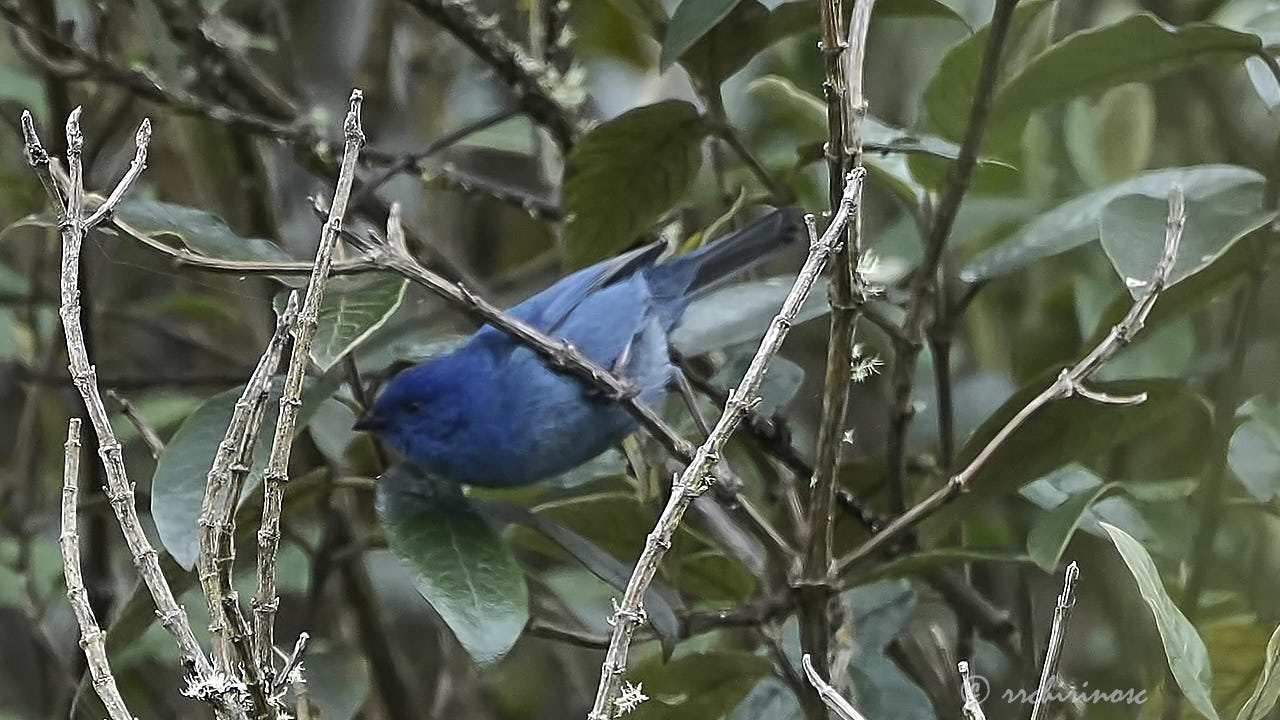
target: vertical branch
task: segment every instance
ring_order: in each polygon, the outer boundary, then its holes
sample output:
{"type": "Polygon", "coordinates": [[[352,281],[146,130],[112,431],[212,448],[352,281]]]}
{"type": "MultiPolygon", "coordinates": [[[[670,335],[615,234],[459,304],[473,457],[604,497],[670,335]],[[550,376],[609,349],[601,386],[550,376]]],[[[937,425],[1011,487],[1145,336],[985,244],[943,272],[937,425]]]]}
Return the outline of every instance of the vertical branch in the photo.
{"type": "Polygon", "coordinates": [[[61,530],[59,541],[62,556],[67,595],[74,611],[81,635],[81,642],[94,688],[107,710],[110,720],[134,720],[120,694],[105,651],[104,635],[91,608],[81,571],[79,538],[77,528],[78,481],[80,465],[81,418],[71,418],[68,425],[68,435],[65,447],[61,515],[61,530]]]}
{"type": "Polygon", "coordinates": [[[303,303],[293,330],[293,346],[281,398],[271,453],[264,476],[264,494],[262,520],[258,536],[258,574],[257,591],[253,600],[256,662],[269,685],[275,680],[272,659],[274,644],[274,621],[278,603],[276,579],[281,516],[284,486],[288,479],[288,462],[300,405],[304,378],[317,326],[318,311],[352,188],[357,157],[364,140],[361,124],[362,93],[358,89],[352,91],[344,124],[345,146],[336,187],[327,220],[323,228],[303,303]]]}
{"type": "MultiPolygon", "coordinates": [[[[152,596],[162,625],[175,639],[183,665],[194,674],[191,694],[212,703],[222,716],[245,718],[237,687],[213,683],[213,667],[196,640],[187,617],[161,572],[157,554],[144,533],[136,510],[133,483],[128,479],[121,446],[112,428],[86,347],[81,318],[79,279],[81,245],[88,226],[84,213],[83,171],[81,157],[84,142],[79,123],[81,108],[75,108],[68,118],[66,126],[69,182],[64,196],[52,191],[49,195],[54,202],[65,200],[65,205],[54,205],[60,214],[59,228],[62,242],[59,313],[63,326],[71,376],[83,401],[99,442],[99,454],[106,474],[107,496],[121,529],[135,566],[152,596]]],[[[49,172],[47,157],[36,133],[30,112],[23,112],[22,129],[29,162],[47,189],[54,183],[45,177],[49,172]]],[[[144,119],[135,137],[135,164],[144,165],[151,132],[150,122],[144,119]]],[[[131,171],[120,184],[131,183],[137,174],[131,171]]],[[[118,199],[124,192],[114,192],[110,195],[118,199]]]]}
{"type": "MultiPolygon", "coordinates": [[[[862,247],[860,215],[851,219],[837,242],[837,250],[831,268],[832,281],[830,288],[831,315],[822,406],[806,523],[807,541],[803,557],[801,599],[799,610],[802,649],[814,659],[819,674],[830,676],[828,645],[833,630],[829,609],[832,550],[836,492],[848,405],[857,308],[863,298],[857,276],[858,257],[862,247]]],[[[828,111],[828,135],[826,146],[831,207],[837,206],[843,178],[849,167],[861,167],[862,121],[866,113],[863,79],[867,32],[874,0],[856,0],[848,36],[843,32],[844,0],[823,0],[821,5],[822,47],[826,73],[823,87],[828,111]]],[[[814,696],[802,699],[812,719],[825,714],[814,696]]]]}
{"type": "Polygon", "coordinates": [[[1057,600],[1039,683],[1030,720],[1038,720],[1042,717],[1048,696],[1057,677],[1057,667],[1071,611],[1075,603],[1075,588],[1079,575],[1078,563],[1071,562],[1065,571],[1063,589],[1057,600]]]}
{"type": "Polygon", "coordinates": [[[941,258],[961,203],[969,188],[990,114],[1004,46],[1018,0],[997,0],[988,32],[988,39],[977,80],[965,134],[957,158],[951,165],[947,181],[927,229],[923,257],[912,283],[910,302],[904,328],[909,344],[900,345],[894,365],[892,403],[888,447],[890,490],[894,512],[901,513],[906,506],[906,435],[914,413],[911,396],[916,365],[938,291],[937,279],[941,258]]]}
{"type": "Polygon", "coordinates": [[[758,392],[772,359],[778,353],[796,315],[831,256],[849,221],[856,211],[865,172],[856,168],[849,174],[843,195],[830,225],[821,237],[815,236],[812,218],[807,219],[811,234],[810,251],[778,313],[772,321],[739,385],[730,395],[723,413],[684,471],[673,483],[671,495],[649,536],[610,622],[613,627],[593,707],[588,716],[588,720],[609,720],[620,707],[616,702],[622,677],[626,670],[629,647],[636,629],[646,621],[642,601],[689,505],[713,485],[713,471],[724,445],[750,409],[759,402],[758,392]]]}
{"type": "Polygon", "coordinates": [[[259,666],[255,663],[248,637],[247,624],[240,610],[237,594],[232,585],[234,555],[233,516],[243,479],[251,466],[253,449],[268,396],[271,377],[276,371],[283,353],[288,331],[295,323],[298,302],[296,291],[290,295],[287,307],[278,320],[277,327],[235,406],[225,436],[219,445],[208,475],[199,517],[200,537],[198,573],[210,615],[209,627],[213,642],[215,664],[220,672],[231,674],[235,666],[232,657],[233,648],[244,675],[256,718],[269,715],[269,688],[265,687],[259,666]]]}

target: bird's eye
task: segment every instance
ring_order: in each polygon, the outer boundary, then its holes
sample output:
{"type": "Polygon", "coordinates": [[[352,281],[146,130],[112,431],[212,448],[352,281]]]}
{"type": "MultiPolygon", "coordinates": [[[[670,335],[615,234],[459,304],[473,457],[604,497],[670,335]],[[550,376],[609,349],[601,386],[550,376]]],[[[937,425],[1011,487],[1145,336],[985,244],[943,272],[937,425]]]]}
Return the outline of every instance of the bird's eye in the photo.
{"type": "Polygon", "coordinates": [[[407,404],[407,410],[412,413],[416,413],[422,410],[425,404],[421,401],[413,401],[407,404]]]}

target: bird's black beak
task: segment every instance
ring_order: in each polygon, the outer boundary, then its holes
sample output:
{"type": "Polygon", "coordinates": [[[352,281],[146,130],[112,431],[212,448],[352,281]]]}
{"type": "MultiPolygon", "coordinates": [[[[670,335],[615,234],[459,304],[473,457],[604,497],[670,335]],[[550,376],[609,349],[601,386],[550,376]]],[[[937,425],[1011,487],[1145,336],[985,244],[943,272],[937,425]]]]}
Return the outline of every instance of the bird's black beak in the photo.
{"type": "Polygon", "coordinates": [[[384,419],[371,413],[367,413],[356,421],[353,427],[356,431],[374,432],[378,432],[386,428],[386,424],[384,419]]]}

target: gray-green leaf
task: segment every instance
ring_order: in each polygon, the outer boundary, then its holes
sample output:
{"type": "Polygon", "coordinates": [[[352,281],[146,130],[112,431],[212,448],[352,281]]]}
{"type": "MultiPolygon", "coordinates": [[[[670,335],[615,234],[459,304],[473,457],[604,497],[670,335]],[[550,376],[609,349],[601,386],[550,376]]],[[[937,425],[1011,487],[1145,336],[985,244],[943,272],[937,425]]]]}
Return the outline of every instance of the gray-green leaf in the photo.
{"type": "MultiPolygon", "coordinates": [[[[377,273],[333,278],[328,282],[318,313],[318,323],[310,357],[321,372],[325,372],[386,323],[402,303],[408,281],[388,274],[377,273]]],[[[285,296],[284,292],[276,297],[276,307],[283,307],[285,296]]]]}
{"type": "MultiPolygon", "coordinates": [[[[1262,176],[1254,170],[1232,165],[1200,165],[1183,168],[1169,168],[1147,172],[1125,181],[1077,197],[1031,220],[1008,238],[974,258],[961,271],[961,278],[968,283],[995,278],[1021,268],[1037,260],[1067,251],[1098,237],[1098,224],[1107,205],[1123,195],[1142,194],[1157,197],[1166,197],[1174,185],[1180,185],[1189,201],[1200,199],[1232,188],[1264,182],[1262,176]]],[[[1163,228],[1158,236],[1163,239],[1163,228]]]]}
{"type": "Polygon", "coordinates": [[[1045,571],[1051,573],[1056,571],[1062,555],[1089,508],[1104,496],[1118,487],[1116,483],[1109,483],[1074,495],[1054,509],[1040,518],[1028,533],[1027,542],[1028,553],[1034,562],[1045,571]]]}
{"type": "Polygon", "coordinates": [[[385,528],[389,547],[412,573],[416,589],[434,609],[477,664],[487,667],[502,658],[518,639],[528,619],[528,590],[521,570],[506,543],[464,500],[441,502],[430,495],[429,480],[404,464],[391,469],[380,480],[378,491],[378,511],[385,528]]]}
{"type": "Polygon", "coordinates": [[[1207,648],[1197,630],[1173,602],[1166,591],[1153,560],[1141,543],[1117,527],[1103,523],[1102,527],[1108,534],[1137,583],[1142,597],[1152,611],[1172,673],[1189,702],[1202,714],[1211,720],[1218,720],[1218,715],[1211,702],[1212,675],[1207,648]]]}
{"type": "Polygon", "coordinates": [[[1280,408],[1259,397],[1246,402],[1236,413],[1245,419],[1235,431],[1230,440],[1228,451],[1228,460],[1231,470],[1250,494],[1260,502],[1268,502],[1280,492],[1280,408]]]}
{"type": "MultiPolygon", "coordinates": [[[[1247,183],[1197,199],[1187,199],[1186,221],[1174,265],[1167,284],[1172,285],[1200,271],[1216,260],[1238,240],[1276,217],[1277,210],[1265,207],[1263,183],[1247,183]]],[[[1167,198],[1142,194],[1122,196],[1106,205],[1100,223],[1101,244],[1116,271],[1135,299],[1144,293],[1145,283],[1162,254],[1168,209],[1167,198]]]]}
{"type": "Polygon", "coordinates": [[[150,237],[171,236],[176,237],[191,250],[212,257],[235,260],[287,261],[293,259],[277,245],[267,240],[243,237],[233,232],[222,218],[207,212],[176,204],[149,200],[125,200],[115,211],[116,218],[141,233],[150,237]]]}

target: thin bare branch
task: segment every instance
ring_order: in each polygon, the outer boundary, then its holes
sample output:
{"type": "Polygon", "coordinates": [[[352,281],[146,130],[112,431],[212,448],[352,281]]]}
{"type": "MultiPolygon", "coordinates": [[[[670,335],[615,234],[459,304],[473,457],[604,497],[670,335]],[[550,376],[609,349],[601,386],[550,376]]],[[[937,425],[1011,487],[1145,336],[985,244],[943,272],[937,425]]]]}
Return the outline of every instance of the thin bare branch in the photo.
{"type": "Polygon", "coordinates": [[[1057,678],[1057,668],[1070,615],[1075,603],[1075,588],[1079,575],[1078,563],[1072,562],[1067,567],[1064,576],[1063,589],[1057,600],[1049,640],[1047,645],[1040,679],[1030,720],[1040,720],[1047,705],[1046,701],[1057,678]]]}
{"type": "Polygon", "coordinates": [[[759,388],[773,358],[780,349],[796,314],[833,253],[846,225],[856,211],[865,172],[857,168],[848,175],[845,191],[833,220],[821,238],[816,238],[780,310],[771,323],[738,387],[732,393],[721,416],[707,439],[697,450],[686,469],[673,485],[671,495],[647,540],[611,621],[613,628],[592,710],[588,720],[607,720],[612,717],[633,634],[644,621],[643,598],[689,505],[712,486],[712,469],[718,462],[724,445],[745,416],[748,409],[757,404],[759,388]]]}
{"type": "Polygon", "coordinates": [[[970,673],[970,667],[968,661],[960,661],[957,666],[961,681],[961,690],[963,701],[962,711],[966,720],[987,720],[981,708],[980,700],[976,697],[970,673]]]}
{"type": "Polygon", "coordinates": [[[103,632],[98,624],[88,598],[81,570],[79,539],[76,514],[77,510],[81,438],[81,419],[72,417],[69,421],[67,441],[65,445],[61,518],[61,532],[59,540],[63,563],[67,594],[80,629],[81,642],[94,688],[106,708],[110,720],[135,720],[121,697],[106,654],[103,632]]]}
{"type": "Polygon", "coordinates": [[[811,655],[806,653],[802,657],[802,664],[806,677],[825,705],[841,720],[868,720],[853,705],[843,698],[835,688],[825,680],[821,676],[814,667],[811,655]]]}
{"type": "MultiPolygon", "coordinates": [[[[193,674],[192,685],[194,695],[213,704],[220,714],[233,718],[245,718],[237,687],[214,682],[213,667],[196,640],[185,612],[177,602],[161,571],[157,554],[144,533],[136,510],[133,485],[128,478],[121,447],[109,420],[97,382],[96,371],[89,358],[81,318],[79,281],[80,253],[85,231],[83,173],[81,158],[83,139],[79,124],[80,108],[76,108],[67,120],[68,183],[66,193],[60,193],[49,178],[50,201],[65,201],[60,214],[62,253],[60,281],[60,314],[68,353],[70,374],[83,401],[99,442],[99,453],[106,472],[106,493],[118,521],[135,566],[152,596],[162,625],[175,638],[184,667],[193,674]]],[[[23,124],[28,158],[48,158],[34,130],[29,114],[24,114],[23,124]]],[[[136,142],[143,143],[149,139],[147,132],[138,132],[136,142]]],[[[36,169],[45,185],[42,169],[36,169]]]]}
{"type": "Polygon", "coordinates": [[[128,169],[125,174],[108,196],[85,221],[86,230],[94,228],[104,219],[112,214],[125,195],[146,167],[147,152],[152,132],[151,125],[149,119],[144,119],[137,132],[135,140],[136,151],[128,169]]]}
{"type": "Polygon", "coordinates": [[[547,128],[562,149],[569,149],[578,133],[576,110],[582,99],[580,89],[574,89],[575,78],[562,76],[551,64],[538,60],[508,37],[497,26],[496,19],[482,16],[474,4],[457,0],[404,0],[408,5],[444,28],[494,70],[499,79],[512,90],[525,113],[535,122],[547,128]]]}
{"type": "Polygon", "coordinates": [[[290,294],[285,310],[278,318],[276,328],[235,406],[225,436],[220,443],[208,474],[199,517],[200,547],[197,568],[210,615],[209,628],[213,641],[215,661],[219,671],[230,673],[233,667],[232,650],[243,672],[255,717],[269,717],[269,689],[265,686],[260,668],[254,660],[246,622],[240,610],[237,594],[231,582],[234,560],[233,513],[243,477],[251,468],[252,453],[263,411],[268,399],[270,380],[278,368],[288,335],[296,319],[298,308],[297,291],[290,294]],[[239,474],[241,482],[234,481],[239,474]]]}
{"type": "MultiPolygon", "coordinates": [[[[952,476],[945,485],[901,515],[840,560],[837,570],[842,574],[858,563],[870,557],[887,543],[913,527],[966,490],[972,480],[999,448],[1024,424],[1048,403],[1078,394],[1097,401],[1101,396],[1083,385],[1102,365],[1130,342],[1142,328],[1158,297],[1166,285],[1174,263],[1185,223],[1185,199],[1181,188],[1175,187],[1170,196],[1163,253],[1145,287],[1144,294],[1136,300],[1125,316],[1093,350],[1072,367],[1062,371],[1056,380],[1018,412],[991,440],[962,471],[952,476]]],[[[1107,402],[1121,401],[1128,404],[1137,398],[1106,398],[1107,402]]]]}
{"type": "Polygon", "coordinates": [[[153,427],[141,415],[132,403],[113,389],[108,389],[107,394],[117,405],[137,431],[146,445],[153,459],[158,459],[164,449],[165,445],[153,427]]]}
{"type": "Polygon", "coordinates": [[[322,230],[312,272],[293,332],[293,345],[281,398],[271,453],[264,476],[264,494],[262,520],[258,535],[258,583],[253,603],[254,615],[255,657],[267,685],[274,683],[274,622],[278,604],[276,577],[284,487],[288,480],[288,462],[300,407],[303,383],[318,322],[318,313],[335,248],[339,238],[353,183],[357,158],[365,139],[361,125],[362,92],[358,89],[352,91],[344,126],[346,142],[328,219],[322,230]]]}

